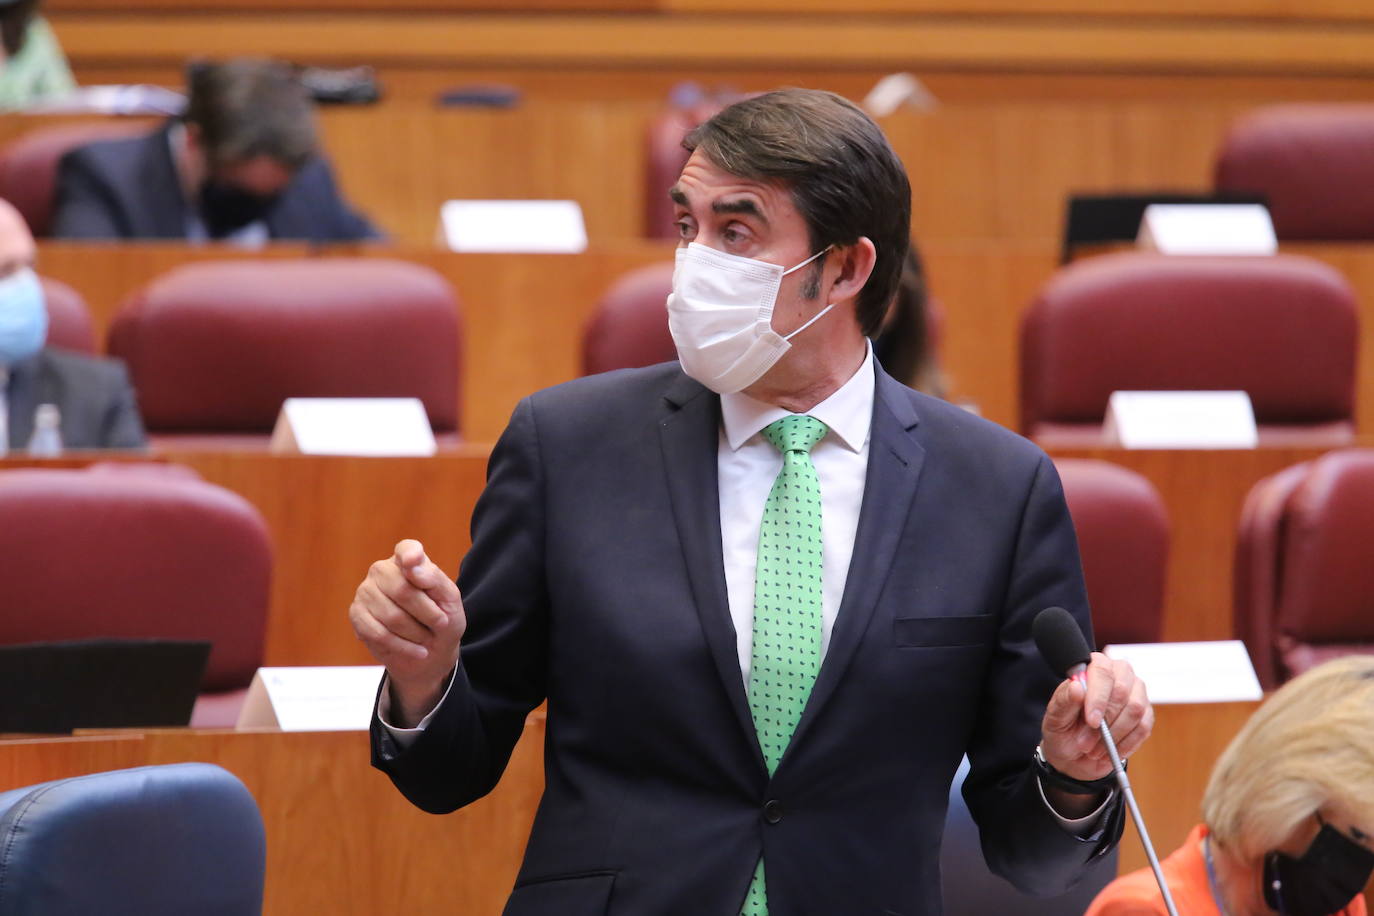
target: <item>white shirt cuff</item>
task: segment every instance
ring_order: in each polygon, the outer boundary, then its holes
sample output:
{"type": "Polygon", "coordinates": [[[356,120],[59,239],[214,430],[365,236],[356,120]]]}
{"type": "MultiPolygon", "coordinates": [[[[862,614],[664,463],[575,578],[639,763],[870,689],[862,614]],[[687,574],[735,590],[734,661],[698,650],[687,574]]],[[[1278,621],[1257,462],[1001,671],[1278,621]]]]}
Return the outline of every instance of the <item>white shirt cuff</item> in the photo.
{"type": "Polygon", "coordinates": [[[1059,814],[1046,797],[1043,784],[1037,775],[1036,782],[1043,803],[1065,831],[1081,839],[1089,839],[1100,830],[1103,815],[1117,793],[1115,788],[1110,789],[1108,795],[1094,811],[1080,818],[1066,818],[1059,814]]]}
{"type": "Polygon", "coordinates": [[[444,693],[437,704],[412,728],[402,728],[391,725],[387,720],[390,714],[390,706],[389,675],[385,675],[378,699],[377,710],[378,719],[391,735],[399,747],[403,749],[408,748],[428,726],[438,709],[446,699],[456,677],[456,666],[444,693]]]}

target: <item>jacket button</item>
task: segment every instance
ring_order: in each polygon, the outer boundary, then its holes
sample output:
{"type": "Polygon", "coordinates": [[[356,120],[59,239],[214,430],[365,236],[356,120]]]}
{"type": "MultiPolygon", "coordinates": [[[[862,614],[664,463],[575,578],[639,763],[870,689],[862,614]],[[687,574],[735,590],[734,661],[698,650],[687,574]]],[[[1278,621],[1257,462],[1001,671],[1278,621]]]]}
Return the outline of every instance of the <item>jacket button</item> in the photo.
{"type": "Polygon", "coordinates": [[[782,804],[777,800],[770,800],[765,803],[763,810],[764,817],[767,823],[774,826],[782,820],[784,812],[782,804]]]}

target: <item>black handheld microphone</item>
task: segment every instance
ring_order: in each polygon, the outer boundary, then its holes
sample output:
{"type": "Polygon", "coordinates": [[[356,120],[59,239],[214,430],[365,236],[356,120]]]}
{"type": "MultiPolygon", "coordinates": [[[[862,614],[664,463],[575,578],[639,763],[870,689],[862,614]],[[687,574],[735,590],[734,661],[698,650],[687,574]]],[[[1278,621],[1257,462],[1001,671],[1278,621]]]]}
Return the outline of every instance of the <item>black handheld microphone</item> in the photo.
{"type": "MultiPolygon", "coordinates": [[[[1090,652],[1081,630],[1072,615],[1062,607],[1050,607],[1041,611],[1033,621],[1032,632],[1037,648],[1055,673],[1079,682],[1086,691],[1086,669],[1090,659],[1090,652]]],[[[1111,760],[1116,780],[1123,793],[1170,916],[1178,916],[1175,906],[1165,880],[1116,746],[1104,717],[1099,726],[1102,738],[1111,760]]]]}

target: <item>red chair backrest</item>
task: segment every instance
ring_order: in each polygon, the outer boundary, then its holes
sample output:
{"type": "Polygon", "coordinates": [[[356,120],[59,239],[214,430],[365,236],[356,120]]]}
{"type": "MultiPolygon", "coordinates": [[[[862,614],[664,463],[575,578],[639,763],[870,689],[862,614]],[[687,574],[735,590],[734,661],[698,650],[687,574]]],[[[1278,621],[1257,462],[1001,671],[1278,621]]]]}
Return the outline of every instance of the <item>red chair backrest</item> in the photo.
{"type": "Polygon", "coordinates": [[[1318,424],[1336,421],[1353,424],[1358,321],[1354,292],[1339,271],[1312,259],[1289,255],[1260,258],[1216,258],[1127,253],[1085,259],[1062,269],[1049,281],[1023,318],[1021,330],[1021,430],[1035,436],[1041,424],[1101,424],[1113,390],[1243,390],[1248,392],[1259,424],[1318,424]]]}
{"type": "Polygon", "coordinates": [[[600,301],[594,314],[584,330],[582,345],[582,370],[584,375],[622,368],[642,367],[676,359],[677,352],[668,327],[666,300],[671,291],[674,265],[671,261],[638,268],[618,278],[600,301]]]}
{"type": "Polygon", "coordinates": [[[92,319],[83,297],[74,289],[62,282],[45,277],[40,277],[49,319],[47,345],[88,354],[96,353],[95,334],[92,319]]]}
{"type": "Polygon", "coordinates": [[[0,643],[7,644],[106,637],[208,640],[213,644],[202,688],[213,691],[247,687],[263,658],[272,557],[267,525],[254,507],[237,494],[199,479],[190,469],[142,465],[81,470],[19,470],[0,472],[0,595],[0,643]]]}
{"type": "Polygon", "coordinates": [[[400,261],[364,258],[312,258],[296,260],[199,262],[178,267],[151,283],[124,304],[109,330],[109,352],[126,360],[149,432],[270,432],[285,397],[418,397],[423,403],[435,432],[453,432],[459,425],[458,387],[461,325],[458,301],[447,281],[430,269],[400,261]]]}
{"type": "Polygon", "coordinates": [[[1262,108],[1236,121],[1225,138],[1215,166],[1215,186],[1220,191],[1260,193],[1266,197],[1278,238],[1288,240],[1374,239],[1374,104],[1293,104],[1262,108]]]}
{"type": "Polygon", "coordinates": [[[26,220],[34,236],[42,238],[49,234],[56,193],[57,173],[61,158],[72,149],[97,141],[123,138],[145,133],[149,130],[148,122],[128,122],[112,120],[103,120],[40,128],[27,133],[0,149],[0,197],[12,203],[26,220]]]}
{"type": "Polygon", "coordinates": [[[1115,643],[1159,642],[1162,638],[1164,597],[1170,539],[1168,513],[1157,490],[1143,475],[1108,462],[1084,459],[1056,459],[1056,463],[1077,536],[1091,606],[1095,644],[1099,647],[1115,643]]]}
{"type": "Polygon", "coordinates": [[[1374,652],[1374,564],[1370,564],[1368,546],[1374,537],[1374,450],[1352,449],[1331,452],[1316,460],[1294,466],[1259,482],[1248,495],[1239,527],[1236,559],[1234,620],[1237,635],[1245,641],[1263,686],[1268,690],[1328,659],[1353,652],[1374,652]]]}

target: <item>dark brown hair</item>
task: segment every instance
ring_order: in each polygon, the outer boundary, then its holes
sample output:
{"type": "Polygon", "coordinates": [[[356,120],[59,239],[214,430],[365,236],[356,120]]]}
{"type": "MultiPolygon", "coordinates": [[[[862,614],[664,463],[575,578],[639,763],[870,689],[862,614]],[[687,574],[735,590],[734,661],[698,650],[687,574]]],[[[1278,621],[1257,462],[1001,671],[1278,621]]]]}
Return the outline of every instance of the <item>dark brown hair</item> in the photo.
{"type": "Polygon", "coordinates": [[[211,167],[265,155],[293,170],[299,168],[315,154],[317,145],[314,111],[307,92],[286,65],[274,61],[255,59],[241,59],[220,63],[195,63],[188,72],[188,102],[184,120],[197,126],[211,167]]]}
{"type": "Polygon", "coordinates": [[[867,284],[858,294],[856,312],[862,332],[868,336],[878,331],[897,285],[910,236],[910,185],[904,168],[879,127],[854,104],[830,92],[787,88],[734,103],[689,133],[682,145],[690,151],[699,151],[720,169],[746,180],[779,182],[790,191],[794,204],[807,223],[813,252],[830,245],[848,246],[867,236],[877,249],[876,263],[867,284]]]}
{"type": "Polygon", "coordinates": [[[37,12],[39,0],[16,0],[18,1],[0,7],[0,42],[7,57],[14,57],[22,50],[29,26],[37,12]]]}

